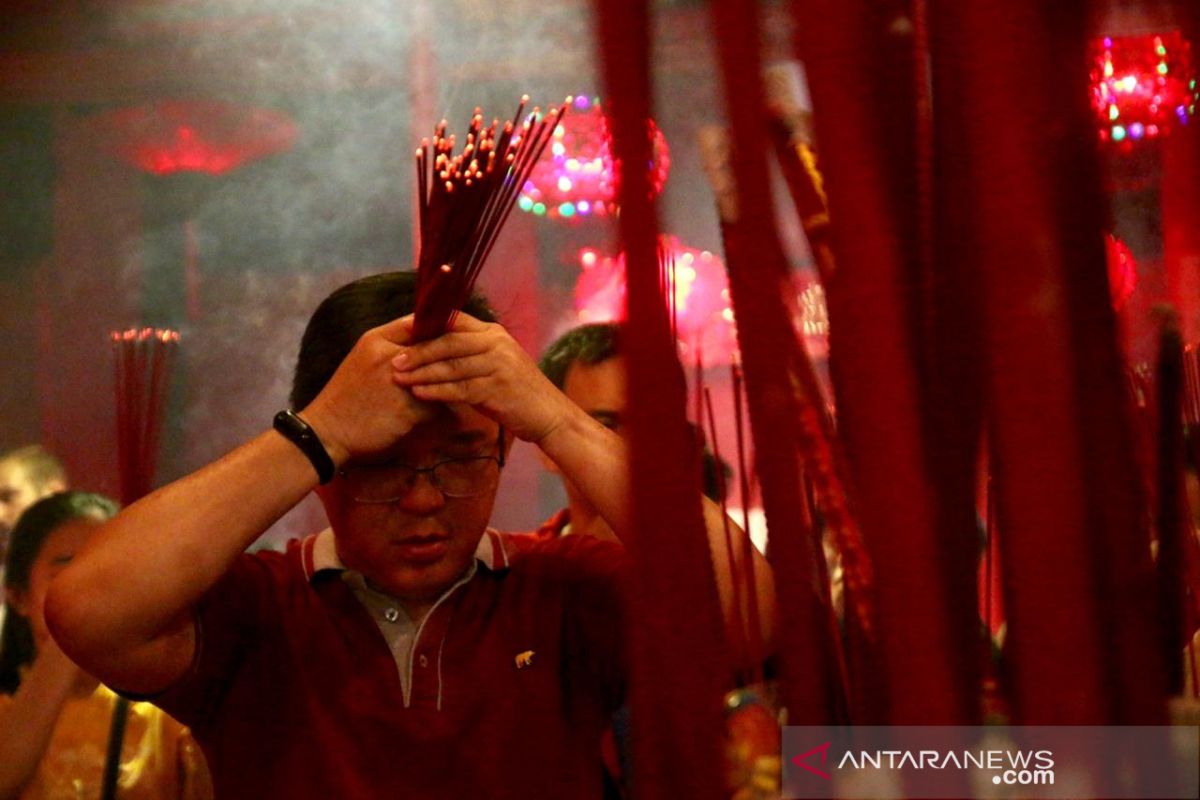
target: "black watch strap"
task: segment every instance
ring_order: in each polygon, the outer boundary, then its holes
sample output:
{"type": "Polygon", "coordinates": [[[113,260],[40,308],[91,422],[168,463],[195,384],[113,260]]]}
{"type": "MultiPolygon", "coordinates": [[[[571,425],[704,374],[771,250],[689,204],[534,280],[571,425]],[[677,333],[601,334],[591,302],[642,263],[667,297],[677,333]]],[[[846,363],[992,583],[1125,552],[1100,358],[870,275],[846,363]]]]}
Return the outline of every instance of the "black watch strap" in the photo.
{"type": "Polygon", "coordinates": [[[273,419],[273,428],[295,445],[309,460],[315,469],[321,484],[328,484],[335,475],[335,465],[316,433],[307,422],[290,410],[282,410],[273,419]]]}

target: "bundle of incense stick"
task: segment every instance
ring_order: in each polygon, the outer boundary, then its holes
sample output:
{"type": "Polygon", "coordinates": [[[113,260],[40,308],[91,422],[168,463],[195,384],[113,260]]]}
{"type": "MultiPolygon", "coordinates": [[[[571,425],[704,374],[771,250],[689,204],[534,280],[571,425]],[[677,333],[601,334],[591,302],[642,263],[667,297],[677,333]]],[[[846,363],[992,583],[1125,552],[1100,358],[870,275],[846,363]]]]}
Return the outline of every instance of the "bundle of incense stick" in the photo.
{"type": "Polygon", "coordinates": [[[166,401],[167,381],[180,335],[172,330],[144,328],[112,332],[110,336],[114,355],[120,494],[121,502],[127,505],[148,494],[153,488],[166,401]]]}
{"type": "Polygon", "coordinates": [[[413,339],[420,341],[442,334],[467,298],[527,178],[549,142],[571,99],[543,115],[537,107],[522,123],[521,119],[528,97],[522,98],[513,118],[501,125],[498,119],[485,128],[480,108],[475,110],[461,151],[455,154],[456,136],[447,133],[447,121],[438,124],[432,141],[425,139],[416,153],[420,242],[413,339]]]}

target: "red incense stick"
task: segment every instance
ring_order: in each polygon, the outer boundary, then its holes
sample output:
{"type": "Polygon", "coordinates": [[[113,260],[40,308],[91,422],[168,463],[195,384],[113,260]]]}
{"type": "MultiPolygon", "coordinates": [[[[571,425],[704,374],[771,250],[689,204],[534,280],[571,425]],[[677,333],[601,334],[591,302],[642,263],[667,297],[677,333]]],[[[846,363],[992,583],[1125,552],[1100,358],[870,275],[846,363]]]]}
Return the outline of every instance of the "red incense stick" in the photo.
{"type": "Polygon", "coordinates": [[[153,489],[166,402],[166,387],[175,350],[179,340],[179,333],[169,330],[145,328],[115,331],[110,334],[113,350],[117,424],[118,468],[121,502],[127,505],[143,497],[153,489]]]}
{"type": "Polygon", "coordinates": [[[480,110],[476,109],[469,125],[461,152],[455,152],[456,136],[447,133],[447,124],[444,120],[436,127],[433,140],[424,140],[416,152],[420,245],[417,267],[417,285],[413,335],[418,342],[442,334],[466,300],[517,199],[520,189],[545,149],[569,103],[543,114],[537,108],[522,122],[527,97],[523,98],[513,118],[502,125],[497,119],[485,128],[480,110]]]}

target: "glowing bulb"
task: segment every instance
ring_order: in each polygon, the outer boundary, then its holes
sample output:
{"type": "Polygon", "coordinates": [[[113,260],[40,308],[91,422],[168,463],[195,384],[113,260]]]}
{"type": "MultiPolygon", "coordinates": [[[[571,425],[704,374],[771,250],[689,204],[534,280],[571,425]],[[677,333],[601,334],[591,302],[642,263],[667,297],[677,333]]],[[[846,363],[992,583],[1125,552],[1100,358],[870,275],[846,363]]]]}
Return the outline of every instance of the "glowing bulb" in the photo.
{"type": "Polygon", "coordinates": [[[1131,138],[1135,140],[1141,139],[1145,132],[1144,126],[1140,123],[1135,122],[1129,126],[1128,132],[1131,138]]]}
{"type": "Polygon", "coordinates": [[[1116,120],[1119,115],[1119,111],[1118,107],[1114,104],[1109,106],[1109,120],[1116,120]]]}
{"type": "Polygon", "coordinates": [[[595,251],[589,250],[585,250],[581,256],[581,262],[585,268],[590,268],[595,265],[597,258],[595,251]]]}
{"type": "Polygon", "coordinates": [[[577,204],[576,208],[579,213],[584,215],[589,214],[591,210],[591,206],[589,202],[585,200],[580,200],[577,204]]]}
{"type": "Polygon", "coordinates": [[[558,179],[557,184],[558,189],[562,192],[567,192],[571,191],[573,185],[571,180],[564,176],[558,179]]]}
{"type": "Polygon", "coordinates": [[[576,211],[575,205],[569,202],[566,202],[559,205],[558,210],[559,213],[562,217],[569,218],[574,216],[576,211]]]}
{"type": "Polygon", "coordinates": [[[562,157],[565,153],[565,149],[564,145],[560,142],[554,142],[551,147],[552,152],[553,156],[558,157],[562,157]]]}
{"type": "Polygon", "coordinates": [[[518,207],[523,211],[529,212],[533,208],[534,204],[533,200],[526,195],[522,195],[518,201],[518,207]]]}
{"type": "Polygon", "coordinates": [[[1126,129],[1122,126],[1118,125],[1112,127],[1112,136],[1113,140],[1119,142],[1124,140],[1126,136],[1126,129]]]}
{"type": "Polygon", "coordinates": [[[579,171],[581,166],[579,160],[575,158],[570,158],[565,161],[564,165],[567,170],[573,172],[579,171]]]}
{"type": "Polygon", "coordinates": [[[732,323],[734,322],[734,313],[732,309],[727,307],[728,308],[723,309],[721,313],[722,318],[727,322],[732,323]]]}
{"type": "Polygon", "coordinates": [[[542,216],[546,213],[546,206],[541,202],[533,204],[532,211],[535,215],[542,216]]]}

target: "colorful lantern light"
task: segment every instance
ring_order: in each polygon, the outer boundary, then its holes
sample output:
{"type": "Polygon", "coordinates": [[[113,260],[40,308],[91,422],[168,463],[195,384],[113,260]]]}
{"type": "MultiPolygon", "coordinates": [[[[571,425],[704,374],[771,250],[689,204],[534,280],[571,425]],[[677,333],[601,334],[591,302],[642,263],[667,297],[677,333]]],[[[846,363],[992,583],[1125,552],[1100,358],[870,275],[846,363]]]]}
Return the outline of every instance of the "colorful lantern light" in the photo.
{"type": "Polygon", "coordinates": [[[1098,119],[1101,140],[1128,147],[1142,139],[1152,139],[1167,134],[1174,125],[1186,125],[1195,114],[1198,95],[1195,67],[1190,44],[1177,29],[1163,34],[1103,37],[1092,42],[1092,80],[1093,103],[1098,119]]]}
{"type": "MultiPolygon", "coordinates": [[[[577,95],[572,100],[570,109],[555,131],[549,154],[542,159],[523,186],[517,207],[540,216],[571,220],[614,213],[617,172],[612,155],[607,119],[601,110],[599,98],[577,95]]],[[[656,195],[661,192],[669,171],[669,153],[665,138],[651,119],[647,125],[653,141],[654,158],[650,165],[652,189],[656,195]]]]}

